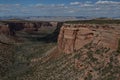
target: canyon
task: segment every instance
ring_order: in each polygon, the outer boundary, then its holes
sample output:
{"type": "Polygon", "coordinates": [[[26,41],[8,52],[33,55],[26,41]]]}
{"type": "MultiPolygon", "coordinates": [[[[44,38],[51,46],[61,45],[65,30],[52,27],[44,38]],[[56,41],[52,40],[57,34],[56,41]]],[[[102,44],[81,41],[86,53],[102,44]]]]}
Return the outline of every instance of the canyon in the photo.
{"type": "Polygon", "coordinates": [[[52,22],[30,22],[24,21],[26,22],[20,21],[4,21],[6,22],[2,22],[4,23],[0,25],[0,32],[5,34],[9,34],[13,36],[15,35],[15,31],[21,31],[19,30],[23,31],[22,30],[26,32],[38,31],[41,27],[55,27],[57,23],[55,21],[52,25],[52,22]]]}
{"type": "Polygon", "coordinates": [[[30,34],[34,36],[37,36],[37,34],[42,34],[42,32],[44,37],[41,38],[41,40],[46,40],[50,41],[50,39],[53,39],[53,41],[57,41],[57,37],[59,33],[60,28],[62,24],[62,22],[54,22],[50,21],[52,22],[42,21],[37,22],[36,20],[36,22],[32,21],[2,21],[0,25],[0,39],[4,44],[4,42],[7,43],[11,42],[12,43],[16,41],[19,41],[20,37],[21,38],[23,37],[18,35],[22,35],[18,33],[23,33],[30,34]],[[53,38],[50,37],[52,36],[53,38]],[[52,32],[54,33],[51,33],[52,32]],[[49,34],[50,33],[52,34],[49,34]],[[49,35],[46,35],[47,34],[49,35]],[[44,36],[45,35],[47,36],[44,36]]]}
{"type": "Polygon", "coordinates": [[[120,51],[120,24],[101,24],[93,23],[95,24],[85,23],[75,23],[69,22],[71,23],[63,22],[46,22],[42,21],[37,22],[33,21],[2,21],[0,24],[0,56],[1,54],[0,60],[2,60],[2,62],[0,62],[0,78],[4,80],[40,80],[38,79],[45,80],[67,80],[65,79],[74,80],[119,80],[120,76],[119,71],[120,73],[120,51]]]}

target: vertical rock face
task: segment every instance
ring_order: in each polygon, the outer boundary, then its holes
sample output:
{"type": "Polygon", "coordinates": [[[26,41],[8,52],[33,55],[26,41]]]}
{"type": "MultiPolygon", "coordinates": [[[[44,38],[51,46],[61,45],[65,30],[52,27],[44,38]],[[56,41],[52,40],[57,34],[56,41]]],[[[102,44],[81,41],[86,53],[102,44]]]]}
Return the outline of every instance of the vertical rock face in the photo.
{"type": "Polygon", "coordinates": [[[89,25],[79,24],[73,25],[65,24],[67,25],[63,25],[60,31],[60,33],[58,39],[58,46],[59,50],[69,54],[70,53],[71,53],[78,50],[87,44],[91,42],[94,44],[98,44],[97,45],[96,47],[105,46],[103,47],[108,47],[112,49],[116,49],[117,48],[117,44],[118,40],[117,42],[118,38],[117,40],[118,36],[116,32],[115,34],[115,30],[114,27],[111,27],[107,26],[107,27],[103,25],[89,25]]]}
{"type": "Polygon", "coordinates": [[[0,25],[0,34],[2,34],[9,35],[10,33],[10,31],[8,25],[0,25]]]}
{"type": "Polygon", "coordinates": [[[88,43],[93,40],[94,32],[91,30],[87,28],[79,28],[71,27],[73,28],[68,27],[64,27],[64,25],[61,29],[58,40],[59,48],[60,51],[64,50],[62,51],[66,53],[71,53],[81,48],[82,47],[84,47],[82,46],[88,43]]]}
{"type": "Polygon", "coordinates": [[[11,42],[13,41],[9,39],[10,31],[9,27],[7,26],[9,25],[4,24],[0,24],[0,43],[5,44],[9,43],[7,42],[11,42]]]}

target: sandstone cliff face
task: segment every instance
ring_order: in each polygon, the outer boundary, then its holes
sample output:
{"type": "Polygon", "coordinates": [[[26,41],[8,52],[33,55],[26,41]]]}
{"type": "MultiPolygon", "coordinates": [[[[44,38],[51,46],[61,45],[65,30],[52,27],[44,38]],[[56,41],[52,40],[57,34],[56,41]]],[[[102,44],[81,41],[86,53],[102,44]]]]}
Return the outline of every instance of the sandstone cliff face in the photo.
{"type": "Polygon", "coordinates": [[[78,50],[87,44],[91,42],[92,42],[93,46],[95,44],[97,44],[96,47],[107,47],[111,49],[112,50],[118,49],[117,48],[118,43],[119,31],[120,29],[116,29],[116,27],[108,25],[96,25],[86,24],[88,25],[83,24],[69,25],[71,24],[66,24],[64,25],[63,25],[60,31],[60,33],[58,39],[58,46],[59,50],[64,52],[67,53],[72,53],[78,50]]]}
{"type": "Polygon", "coordinates": [[[9,29],[8,25],[2,24],[0,26],[0,43],[5,44],[9,43],[7,42],[12,42],[12,41],[9,37],[10,33],[10,29],[9,29]]]}
{"type": "Polygon", "coordinates": [[[2,24],[0,26],[0,34],[2,34],[9,35],[10,33],[10,31],[8,25],[2,24]]]}

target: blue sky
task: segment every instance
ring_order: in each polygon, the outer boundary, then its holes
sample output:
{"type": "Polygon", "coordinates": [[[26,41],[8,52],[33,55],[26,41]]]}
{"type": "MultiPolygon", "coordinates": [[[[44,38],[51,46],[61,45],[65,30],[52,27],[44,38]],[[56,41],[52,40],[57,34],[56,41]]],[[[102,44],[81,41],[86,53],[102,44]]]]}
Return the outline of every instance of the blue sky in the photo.
{"type": "Polygon", "coordinates": [[[120,0],[0,0],[0,16],[83,16],[100,17],[113,17],[120,16],[120,0]]]}
{"type": "MultiPolygon", "coordinates": [[[[0,0],[0,3],[3,4],[26,4],[24,5],[28,4],[26,5],[32,4],[36,4],[40,3],[47,4],[64,4],[62,3],[66,4],[69,4],[71,2],[88,2],[86,1],[94,2],[92,3],[99,1],[97,0],[0,0]]],[[[118,1],[119,3],[120,0],[113,0],[114,1],[118,1]]],[[[107,1],[111,1],[112,0],[107,0],[107,1]]],[[[101,0],[101,1],[102,1],[103,0],[101,0]]]]}

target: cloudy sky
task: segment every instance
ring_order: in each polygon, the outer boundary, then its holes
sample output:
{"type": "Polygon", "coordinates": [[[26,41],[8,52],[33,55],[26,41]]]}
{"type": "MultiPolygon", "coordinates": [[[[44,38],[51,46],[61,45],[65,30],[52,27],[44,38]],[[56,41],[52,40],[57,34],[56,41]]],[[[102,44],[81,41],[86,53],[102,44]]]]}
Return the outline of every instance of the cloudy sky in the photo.
{"type": "Polygon", "coordinates": [[[0,16],[83,16],[100,17],[115,17],[120,16],[120,0],[0,0],[0,16]]]}

